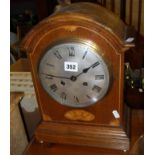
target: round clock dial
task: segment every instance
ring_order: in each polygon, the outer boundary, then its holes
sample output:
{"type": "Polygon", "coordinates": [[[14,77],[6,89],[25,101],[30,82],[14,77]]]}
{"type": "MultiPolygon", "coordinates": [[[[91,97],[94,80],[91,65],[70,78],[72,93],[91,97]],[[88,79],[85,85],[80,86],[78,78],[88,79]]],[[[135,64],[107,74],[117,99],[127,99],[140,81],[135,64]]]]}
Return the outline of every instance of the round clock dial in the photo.
{"type": "Polygon", "coordinates": [[[95,48],[89,44],[81,42],[63,42],[65,43],[60,43],[48,48],[43,56],[40,60],[38,70],[39,68],[39,77],[42,85],[46,92],[60,104],[72,107],[85,107],[94,104],[98,101],[103,97],[104,97],[108,89],[109,85],[109,73],[108,68],[104,60],[95,48]]]}

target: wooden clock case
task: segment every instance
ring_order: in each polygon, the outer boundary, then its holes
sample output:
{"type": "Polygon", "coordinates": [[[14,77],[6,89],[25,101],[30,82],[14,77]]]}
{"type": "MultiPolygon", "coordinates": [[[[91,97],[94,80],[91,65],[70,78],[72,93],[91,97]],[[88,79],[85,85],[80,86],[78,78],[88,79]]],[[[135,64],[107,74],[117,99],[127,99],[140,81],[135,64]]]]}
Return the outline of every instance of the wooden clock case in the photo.
{"type": "Polygon", "coordinates": [[[42,21],[30,31],[24,39],[21,45],[22,49],[27,52],[31,68],[34,85],[40,110],[42,117],[42,121],[37,128],[35,132],[35,136],[37,140],[53,143],[59,143],[79,145],[125,150],[129,150],[129,136],[130,122],[129,124],[130,114],[129,109],[125,106],[123,98],[124,72],[124,52],[130,47],[134,45],[125,41],[127,38],[127,26],[116,16],[102,7],[89,3],[74,3],[63,8],[58,12],[50,16],[42,21]],[[94,120],[89,122],[83,121],[73,121],[69,120],[64,117],[65,113],[76,108],[67,107],[59,104],[47,94],[41,85],[38,75],[38,66],[40,59],[48,47],[60,41],[72,40],[73,39],[80,39],[93,42],[97,45],[102,52],[102,55],[107,62],[108,65],[111,72],[111,84],[107,95],[97,103],[88,107],[80,108],[91,113],[95,116],[94,120]],[[119,118],[113,115],[114,110],[118,112],[119,118]]]}

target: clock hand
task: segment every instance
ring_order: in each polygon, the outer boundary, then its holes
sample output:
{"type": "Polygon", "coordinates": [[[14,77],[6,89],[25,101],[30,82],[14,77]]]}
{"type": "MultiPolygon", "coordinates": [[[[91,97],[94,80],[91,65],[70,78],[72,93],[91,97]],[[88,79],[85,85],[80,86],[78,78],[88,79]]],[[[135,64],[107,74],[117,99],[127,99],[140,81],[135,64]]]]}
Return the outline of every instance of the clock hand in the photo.
{"type": "Polygon", "coordinates": [[[75,75],[76,78],[80,76],[81,74],[86,73],[87,73],[90,68],[93,68],[100,64],[98,61],[96,62],[90,66],[84,69],[83,70],[83,71],[76,76],[75,75]]]}
{"type": "Polygon", "coordinates": [[[69,77],[57,76],[49,74],[44,73],[40,73],[42,74],[50,77],[58,78],[67,79],[71,79],[69,77]]]}
{"type": "Polygon", "coordinates": [[[69,77],[57,76],[49,74],[43,73],[41,73],[50,77],[52,77],[64,79],[69,79],[72,81],[76,81],[77,80],[77,76],[78,78],[81,74],[86,73],[87,73],[90,68],[93,68],[100,64],[98,61],[94,63],[90,66],[84,69],[83,70],[82,72],[75,76],[71,76],[70,78],[69,77]]]}

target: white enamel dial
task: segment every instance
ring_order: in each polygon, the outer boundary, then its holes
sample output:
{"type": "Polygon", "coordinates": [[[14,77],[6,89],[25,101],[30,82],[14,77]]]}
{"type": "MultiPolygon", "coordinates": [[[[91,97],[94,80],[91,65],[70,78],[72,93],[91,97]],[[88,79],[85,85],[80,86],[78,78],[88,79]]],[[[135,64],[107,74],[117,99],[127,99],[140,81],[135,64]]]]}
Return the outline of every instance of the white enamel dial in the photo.
{"type": "Polygon", "coordinates": [[[60,43],[50,47],[45,52],[43,56],[40,60],[38,68],[39,76],[41,84],[48,94],[55,100],[60,104],[72,107],[86,107],[94,104],[106,95],[109,85],[109,73],[108,68],[103,58],[99,54],[95,48],[89,44],[80,42],[63,42],[65,43],[60,43]]]}

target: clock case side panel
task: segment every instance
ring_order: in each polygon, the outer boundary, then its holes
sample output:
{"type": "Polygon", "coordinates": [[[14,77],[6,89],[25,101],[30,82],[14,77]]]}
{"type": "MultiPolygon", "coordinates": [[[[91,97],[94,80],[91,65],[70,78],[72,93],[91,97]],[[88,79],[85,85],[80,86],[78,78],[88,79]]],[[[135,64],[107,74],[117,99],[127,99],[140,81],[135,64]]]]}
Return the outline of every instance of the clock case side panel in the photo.
{"type": "MultiPolygon", "coordinates": [[[[128,113],[126,113],[125,107],[123,101],[123,65],[124,61],[121,61],[121,84],[121,97],[120,95],[121,100],[120,107],[121,125],[116,127],[100,125],[90,124],[83,124],[72,122],[68,120],[68,123],[58,122],[53,121],[52,118],[47,115],[42,108],[43,100],[41,94],[37,95],[43,119],[43,120],[36,130],[35,135],[38,140],[41,140],[56,143],[63,143],[79,145],[85,145],[90,146],[110,148],[126,150],[129,148],[129,139],[126,131],[128,131],[127,124],[125,117],[128,119],[129,117],[128,113]],[[93,133],[87,134],[89,130],[82,130],[85,129],[89,129],[93,133]],[[94,135],[94,137],[91,136],[94,135]]],[[[113,33],[97,22],[94,19],[90,18],[87,21],[87,17],[82,15],[76,14],[75,16],[70,14],[62,14],[55,17],[50,17],[46,19],[33,29],[28,35],[23,42],[22,48],[26,50],[29,56],[31,62],[32,70],[33,77],[37,94],[41,93],[40,92],[38,85],[36,73],[36,69],[33,67],[38,63],[33,59],[33,55],[37,55],[37,51],[34,50],[36,46],[40,43],[41,39],[43,39],[45,34],[52,29],[58,27],[63,24],[66,24],[65,30],[70,32],[70,36],[74,36],[72,34],[77,26],[73,24],[76,22],[71,22],[78,18],[79,25],[83,22],[88,25],[90,24],[97,27],[95,28],[91,28],[98,32],[96,33],[100,33],[104,30],[105,34],[108,34],[104,37],[111,42],[113,42],[114,46],[118,49],[118,52],[122,55],[129,46],[125,46],[123,41],[122,41],[117,37],[113,33]],[[64,22],[64,18],[66,19],[64,22]]],[[[123,59],[123,57],[120,58],[123,59]]]]}

